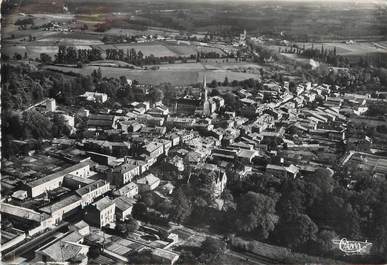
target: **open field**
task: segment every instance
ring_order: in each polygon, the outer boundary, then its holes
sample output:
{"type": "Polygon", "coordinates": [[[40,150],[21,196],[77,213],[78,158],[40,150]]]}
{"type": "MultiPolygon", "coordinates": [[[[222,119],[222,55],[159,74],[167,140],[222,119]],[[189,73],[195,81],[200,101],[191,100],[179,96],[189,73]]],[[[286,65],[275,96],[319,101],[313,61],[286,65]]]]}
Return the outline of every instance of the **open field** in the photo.
{"type": "Polygon", "coordinates": [[[173,34],[173,33],[177,34],[180,32],[179,31],[171,29],[164,28],[150,27],[149,27],[145,30],[141,30],[126,28],[124,28],[114,27],[104,32],[104,34],[113,35],[138,35],[143,34],[145,33],[154,35],[161,34],[165,33],[166,32],[173,34]]]}
{"type": "MultiPolygon", "coordinates": [[[[337,55],[343,56],[347,58],[350,63],[358,63],[361,57],[377,58],[387,58],[387,41],[371,42],[358,42],[348,43],[336,41],[332,42],[313,43],[309,42],[307,43],[301,42],[295,43],[300,47],[311,48],[313,44],[315,49],[321,49],[322,46],[324,49],[333,50],[335,47],[337,55]]],[[[296,54],[284,53],[280,53],[284,56],[298,62],[306,64],[310,64],[310,60],[296,54]]],[[[280,48],[283,52],[286,49],[290,49],[290,46],[270,45],[266,46],[277,53],[280,48]]]]}
{"type": "Polygon", "coordinates": [[[211,52],[215,52],[220,54],[223,55],[225,54],[222,50],[216,47],[204,46],[197,46],[197,50],[200,52],[208,53],[211,52]]]}
{"type": "Polygon", "coordinates": [[[301,63],[304,64],[310,64],[310,59],[305,58],[298,56],[300,55],[294,54],[282,53],[280,54],[286,57],[301,63]]]}
{"type": "Polygon", "coordinates": [[[216,47],[205,47],[196,45],[182,44],[178,44],[178,42],[163,42],[158,42],[139,43],[121,44],[112,44],[96,45],[96,47],[104,51],[107,49],[123,49],[124,51],[128,49],[135,49],[136,51],[140,51],[145,55],[143,56],[148,56],[152,54],[157,57],[171,56],[180,57],[178,56],[188,57],[191,55],[196,55],[197,51],[204,52],[215,52],[221,55],[226,54],[220,48],[216,47]]]}
{"type": "MultiPolygon", "coordinates": [[[[387,42],[355,42],[351,44],[347,44],[343,42],[329,42],[327,43],[314,43],[314,48],[320,48],[322,44],[326,49],[333,49],[336,47],[337,54],[342,56],[357,55],[363,55],[371,53],[387,53],[387,42]]],[[[312,47],[312,43],[297,43],[301,48],[305,44],[306,49],[312,47]]]]}
{"type": "Polygon", "coordinates": [[[35,58],[39,58],[41,53],[45,53],[49,55],[53,58],[58,51],[58,46],[35,46],[15,45],[6,45],[8,46],[4,46],[2,52],[10,57],[13,57],[16,52],[22,56],[26,53],[27,53],[28,58],[35,59],[35,58]]]}
{"type": "Polygon", "coordinates": [[[180,56],[189,56],[192,54],[196,54],[197,51],[194,46],[190,45],[178,45],[170,44],[166,47],[168,47],[168,49],[180,56]]]}
{"type": "Polygon", "coordinates": [[[202,82],[205,72],[208,81],[216,80],[222,82],[227,75],[228,81],[237,80],[243,80],[251,78],[258,78],[257,74],[239,72],[235,72],[219,68],[206,71],[201,64],[176,64],[171,67],[173,65],[162,65],[159,70],[155,71],[151,70],[134,70],[122,68],[103,67],[91,66],[85,66],[82,68],[77,68],[57,66],[45,66],[44,68],[56,71],[60,71],[66,73],[74,73],[86,75],[90,75],[93,71],[100,68],[103,76],[110,77],[116,77],[125,76],[130,79],[139,81],[140,83],[151,84],[170,83],[174,85],[188,85],[202,82]]]}
{"type": "Polygon", "coordinates": [[[129,68],[129,67],[141,69],[140,67],[127,63],[122,61],[114,60],[101,60],[99,61],[92,61],[94,62],[87,64],[90,66],[98,66],[105,67],[103,66],[110,67],[124,67],[129,68]]]}
{"type": "MultiPolygon", "coordinates": [[[[122,49],[125,51],[128,49],[134,48],[137,52],[140,51],[145,55],[143,56],[149,56],[152,54],[156,57],[178,56],[179,55],[175,53],[169,49],[165,46],[160,44],[152,44],[148,45],[148,44],[143,45],[135,44],[136,45],[128,44],[118,44],[114,45],[111,46],[113,46],[117,49],[122,49]]],[[[100,48],[105,46],[98,46],[100,48]]]]}
{"type": "Polygon", "coordinates": [[[33,19],[35,27],[36,26],[40,26],[54,20],[58,22],[67,22],[71,21],[74,17],[73,15],[63,14],[41,14],[35,13],[35,14],[30,11],[28,11],[28,16],[20,13],[16,13],[12,14],[2,17],[3,21],[2,22],[2,33],[8,33],[13,32],[13,33],[18,30],[18,26],[14,25],[16,21],[20,19],[20,20],[25,19],[29,17],[33,19]]]}
{"type": "Polygon", "coordinates": [[[387,9],[382,1],[358,1],[356,5],[349,5],[340,1],[301,1],[297,4],[292,1],[243,1],[243,3],[231,1],[224,1],[219,9],[219,1],[184,1],[184,5],[173,0],[173,9],[171,9],[171,1],[157,1],[157,5],[151,6],[148,1],[130,1],[130,3],[121,0],[97,1],[87,2],[80,0],[59,0],[55,1],[47,0],[42,0],[26,1],[8,1],[17,3],[3,8],[5,16],[23,13],[63,14],[63,6],[65,2],[71,13],[81,22],[92,25],[98,23],[108,23],[107,31],[112,30],[113,35],[117,32],[115,28],[124,28],[138,30],[145,30],[157,27],[185,31],[240,32],[245,29],[251,34],[279,35],[282,31],[289,40],[324,41],[335,39],[345,40],[352,39],[375,40],[385,40],[387,33],[386,29],[387,17],[387,9]]]}
{"type": "Polygon", "coordinates": [[[221,55],[225,54],[220,48],[214,47],[201,47],[193,45],[181,44],[165,42],[133,43],[105,44],[95,36],[85,34],[84,38],[78,34],[70,32],[72,33],[50,34],[45,35],[35,41],[31,42],[22,41],[14,44],[9,42],[4,44],[3,52],[12,58],[15,52],[16,52],[24,56],[24,53],[27,52],[27,56],[32,59],[39,58],[40,53],[46,53],[53,57],[57,52],[60,45],[75,47],[77,49],[90,49],[94,47],[101,50],[104,54],[107,49],[121,49],[125,51],[133,49],[137,52],[141,51],[144,56],[154,55],[156,57],[189,57],[192,55],[196,55],[197,51],[216,52],[221,55]]]}
{"type": "MultiPolygon", "coordinates": [[[[313,44],[315,49],[320,49],[322,45],[326,49],[332,50],[335,48],[338,55],[346,56],[359,55],[363,55],[375,53],[387,53],[387,41],[373,42],[358,42],[350,43],[340,42],[329,42],[315,43],[307,42],[309,43],[301,42],[295,43],[302,48],[305,44],[305,48],[311,48],[313,44]]],[[[277,52],[279,49],[283,50],[290,47],[276,45],[268,45],[269,48],[277,52]]]]}
{"type": "Polygon", "coordinates": [[[37,40],[37,43],[43,43],[61,45],[69,46],[82,45],[88,45],[86,46],[93,45],[101,45],[104,43],[100,40],[95,38],[93,39],[89,38],[85,38],[81,36],[71,36],[75,34],[70,33],[70,34],[63,33],[61,34],[50,35],[50,36],[45,38],[41,38],[37,40]]]}

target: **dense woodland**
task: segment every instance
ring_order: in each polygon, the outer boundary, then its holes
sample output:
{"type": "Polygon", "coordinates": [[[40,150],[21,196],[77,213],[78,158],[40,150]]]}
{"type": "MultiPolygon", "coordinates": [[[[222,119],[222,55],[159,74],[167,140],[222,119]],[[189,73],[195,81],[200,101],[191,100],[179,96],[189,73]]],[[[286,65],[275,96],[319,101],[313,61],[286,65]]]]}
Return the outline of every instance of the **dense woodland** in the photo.
{"type": "MultiPolygon", "coordinates": [[[[135,217],[148,222],[167,225],[167,221],[171,218],[176,222],[197,227],[208,228],[213,232],[276,244],[298,251],[312,255],[321,255],[332,258],[343,257],[337,250],[332,249],[331,240],[337,237],[344,237],[356,240],[367,240],[375,245],[372,255],[365,258],[364,261],[379,262],[386,258],[387,248],[387,199],[385,195],[387,190],[387,180],[364,176],[352,191],[340,184],[342,178],[346,177],[345,169],[335,168],[336,173],[332,177],[329,170],[322,168],[302,179],[281,179],[268,174],[255,174],[247,179],[241,180],[236,172],[239,163],[235,162],[227,171],[228,179],[228,188],[222,196],[225,201],[222,212],[215,209],[216,202],[212,195],[211,179],[216,178],[216,174],[211,175],[191,175],[188,185],[184,179],[175,193],[173,201],[159,203],[157,199],[147,195],[135,206],[134,213],[135,217]]],[[[256,163],[269,163],[270,159],[256,163]]],[[[349,257],[344,258],[349,261],[354,257],[349,257]]],[[[220,261],[215,259],[214,264],[220,261]]]]}

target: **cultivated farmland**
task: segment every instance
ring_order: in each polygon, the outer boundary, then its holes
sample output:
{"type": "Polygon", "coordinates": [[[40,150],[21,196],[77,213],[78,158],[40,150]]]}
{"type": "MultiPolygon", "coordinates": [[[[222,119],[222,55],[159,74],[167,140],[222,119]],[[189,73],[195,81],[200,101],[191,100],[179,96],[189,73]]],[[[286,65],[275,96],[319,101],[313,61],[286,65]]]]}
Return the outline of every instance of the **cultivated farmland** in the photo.
{"type": "MultiPolygon", "coordinates": [[[[387,53],[387,47],[386,42],[379,43],[373,42],[356,42],[352,43],[336,42],[330,42],[328,43],[320,43],[316,44],[316,43],[313,44],[315,48],[320,48],[322,44],[324,48],[329,49],[333,49],[335,46],[338,55],[348,56],[351,55],[364,55],[372,53],[387,53]]],[[[312,45],[312,43],[299,43],[298,45],[301,47],[305,44],[305,48],[310,48],[312,45]]]]}
{"type": "MultiPolygon", "coordinates": [[[[165,46],[160,44],[150,44],[152,45],[146,44],[145,45],[139,44],[134,45],[128,44],[117,44],[115,45],[111,45],[113,46],[117,49],[123,49],[125,52],[127,49],[131,49],[134,48],[137,52],[140,51],[145,55],[143,56],[149,56],[152,54],[156,57],[176,56],[177,57],[179,55],[169,49],[165,46]]],[[[102,45],[97,47],[102,47],[102,49],[104,49],[102,45]]]]}
{"type": "Polygon", "coordinates": [[[239,72],[235,72],[219,68],[217,69],[206,70],[202,64],[177,64],[175,65],[162,65],[159,70],[141,70],[135,69],[135,70],[124,68],[103,67],[91,66],[85,66],[82,68],[78,68],[58,66],[45,66],[46,69],[68,73],[75,73],[85,75],[90,75],[94,70],[101,69],[102,75],[106,77],[117,77],[124,76],[130,79],[139,81],[140,83],[151,84],[170,83],[174,85],[188,85],[201,82],[205,73],[208,81],[216,80],[221,82],[227,77],[230,81],[235,80],[243,80],[251,78],[258,78],[257,74],[239,72]]]}

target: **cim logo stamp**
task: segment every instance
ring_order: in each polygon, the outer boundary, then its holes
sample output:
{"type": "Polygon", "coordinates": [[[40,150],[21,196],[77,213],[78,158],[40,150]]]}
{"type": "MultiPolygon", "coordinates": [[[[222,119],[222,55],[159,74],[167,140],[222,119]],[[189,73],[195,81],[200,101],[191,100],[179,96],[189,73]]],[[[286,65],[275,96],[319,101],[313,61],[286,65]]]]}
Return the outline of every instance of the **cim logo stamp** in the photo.
{"type": "Polygon", "coordinates": [[[365,242],[361,241],[352,241],[348,240],[345,238],[339,240],[337,239],[332,240],[333,244],[338,247],[338,249],[345,253],[347,255],[364,255],[369,254],[372,246],[372,243],[367,241],[367,239],[365,242]]]}

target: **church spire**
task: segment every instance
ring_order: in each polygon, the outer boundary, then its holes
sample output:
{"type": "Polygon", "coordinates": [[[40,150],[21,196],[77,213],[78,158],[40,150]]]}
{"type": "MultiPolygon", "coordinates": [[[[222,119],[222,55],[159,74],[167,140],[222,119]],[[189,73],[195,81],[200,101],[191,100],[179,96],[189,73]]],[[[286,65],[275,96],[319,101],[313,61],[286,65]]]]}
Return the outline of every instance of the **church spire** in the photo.
{"type": "Polygon", "coordinates": [[[207,91],[206,78],[206,72],[203,77],[203,89],[204,101],[207,101],[208,99],[207,91]]]}
{"type": "Polygon", "coordinates": [[[206,82],[206,73],[204,73],[203,82],[203,97],[202,101],[203,107],[203,115],[205,116],[209,116],[211,113],[211,108],[210,103],[208,99],[208,92],[206,82]]]}

